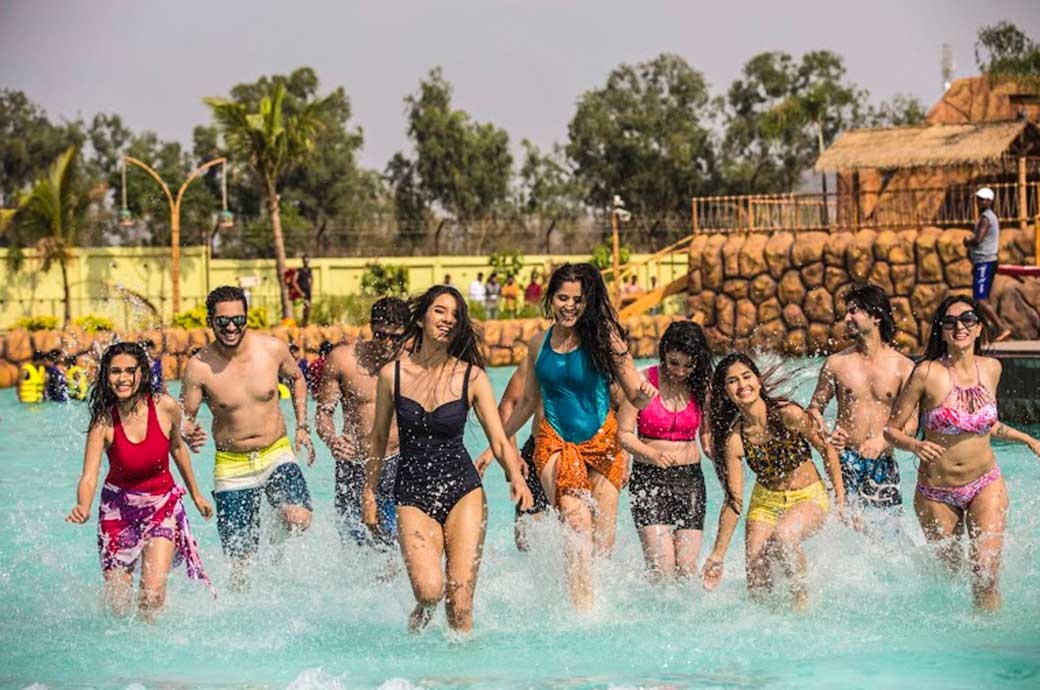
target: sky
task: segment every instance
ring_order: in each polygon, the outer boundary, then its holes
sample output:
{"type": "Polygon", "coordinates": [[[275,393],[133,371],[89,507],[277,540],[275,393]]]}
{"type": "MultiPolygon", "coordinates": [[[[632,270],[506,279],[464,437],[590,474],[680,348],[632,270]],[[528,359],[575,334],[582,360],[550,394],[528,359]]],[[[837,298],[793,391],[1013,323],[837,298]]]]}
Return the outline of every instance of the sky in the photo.
{"type": "Polygon", "coordinates": [[[232,85],[307,65],[316,68],[324,89],[344,86],[353,106],[351,125],[364,131],[361,164],[380,170],[397,150],[407,150],[403,101],[432,67],[440,65],[454,88],[453,105],[507,130],[515,149],[524,137],[544,148],[566,140],[567,125],[583,92],[600,87],[617,64],[646,61],[663,52],[676,52],[706,76],[713,94],[723,94],[749,57],[767,50],[783,50],[796,56],[813,49],[832,50],[845,57],[849,79],[869,91],[874,102],[902,93],[916,95],[929,107],[941,94],[941,45],[953,45],[956,77],[975,74],[974,45],[977,28],[1006,18],[1040,41],[1040,0],[915,0],[742,2],[564,1],[325,2],[219,1],[0,0],[0,88],[21,89],[53,119],[91,118],[97,112],[118,112],[134,131],[153,130],[162,138],[190,143],[193,126],[210,121],[201,97],[226,95],[232,85]]]}

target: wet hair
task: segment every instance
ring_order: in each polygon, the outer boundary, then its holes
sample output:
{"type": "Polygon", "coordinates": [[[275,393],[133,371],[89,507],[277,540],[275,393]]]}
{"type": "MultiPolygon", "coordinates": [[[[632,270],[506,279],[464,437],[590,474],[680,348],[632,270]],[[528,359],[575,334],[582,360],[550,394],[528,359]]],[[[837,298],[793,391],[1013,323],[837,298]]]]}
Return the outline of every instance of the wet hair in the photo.
{"type": "Polygon", "coordinates": [[[238,301],[242,303],[244,312],[248,313],[248,303],[244,292],[241,288],[227,285],[223,285],[212,290],[208,295],[206,299],[207,316],[212,317],[215,313],[216,305],[220,303],[238,301]]]}
{"type": "Polygon", "coordinates": [[[485,366],[484,359],[479,346],[481,335],[469,316],[467,303],[458,290],[451,285],[435,285],[418,297],[410,301],[410,315],[403,334],[397,339],[400,344],[410,343],[410,352],[416,352],[421,348],[423,337],[423,321],[428,311],[439,296],[449,293],[456,302],[456,322],[451,332],[447,350],[449,355],[481,368],[485,366]]]}
{"type": "Polygon", "coordinates": [[[404,327],[410,321],[410,311],[407,303],[400,298],[387,296],[379,299],[372,306],[370,312],[370,326],[404,327]]]}
{"type": "Polygon", "coordinates": [[[327,356],[331,352],[334,347],[334,345],[331,341],[327,340],[323,340],[320,345],[318,351],[319,355],[323,356],[327,356]]]}
{"type": "Polygon", "coordinates": [[[552,300],[564,282],[579,282],[585,302],[585,308],[575,327],[581,342],[581,346],[585,348],[597,372],[614,382],[618,380],[620,369],[619,357],[627,354],[627,330],[620,323],[617,313],[609,299],[605,283],[599,271],[589,263],[566,263],[555,270],[552,274],[542,299],[543,311],[546,318],[553,319],[552,300]],[[624,351],[618,352],[613,345],[615,338],[626,344],[624,351]]]}
{"type": "Polygon", "coordinates": [[[130,355],[136,360],[140,376],[138,388],[134,392],[131,398],[132,405],[150,396],[153,389],[152,372],[150,361],[143,347],[133,342],[118,342],[107,347],[101,356],[98,374],[89,391],[89,401],[90,419],[88,429],[92,429],[100,423],[109,421],[112,407],[118,403],[118,399],[113,391],[109,380],[112,360],[118,355],[130,355]]]}
{"type": "Polygon", "coordinates": [[[882,288],[870,283],[855,283],[841,296],[846,304],[854,304],[872,317],[879,319],[879,328],[882,340],[887,343],[891,342],[894,337],[896,328],[889,298],[882,288]]]}
{"type": "Polygon", "coordinates": [[[709,399],[709,416],[712,439],[712,457],[717,476],[724,492],[726,501],[739,514],[742,497],[733,496],[728,486],[728,472],[725,460],[725,450],[728,439],[741,415],[739,408],[729,397],[725,389],[725,383],[729,368],[738,363],[743,364],[749,368],[760,382],[760,396],[767,405],[767,429],[772,436],[787,433],[779,414],[780,408],[792,403],[787,399],[773,394],[774,385],[770,371],[764,376],[754,361],[745,353],[731,353],[718,362],[713,374],[709,399]]]}
{"type": "Polygon", "coordinates": [[[658,349],[661,366],[664,366],[667,353],[676,352],[689,356],[693,362],[694,368],[685,383],[700,409],[704,409],[707,391],[712,375],[712,357],[703,332],[699,325],[692,321],[677,321],[670,324],[661,338],[658,349]]]}
{"type": "Polygon", "coordinates": [[[948,348],[943,336],[941,321],[946,315],[948,310],[953,304],[960,303],[968,305],[980,319],[982,326],[980,334],[974,344],[974,354],[979,355],[983,354],[984,347],[988,344],[988,334],[977,308],[976,300],[964,295],[950,295],[943,299],[933,315],[931,322],[931,328],[929,336],[921,362],[938,360],[948,355],[948,348]]]}

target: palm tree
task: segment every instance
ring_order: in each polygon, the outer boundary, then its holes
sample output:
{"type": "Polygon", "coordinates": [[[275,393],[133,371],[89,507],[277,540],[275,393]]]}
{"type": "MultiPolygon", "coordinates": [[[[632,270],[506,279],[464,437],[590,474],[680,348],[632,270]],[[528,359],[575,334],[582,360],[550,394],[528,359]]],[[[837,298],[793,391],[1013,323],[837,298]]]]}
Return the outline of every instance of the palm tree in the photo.
{"type": "Polygon", "coordinates": [[[248,161],[262,185],[262,190],[271,219],[276,258],[277,283],[280,289],[283,318],[290,318],[293,312],[287,288],[282,279],[286,269],[286,258],[280,214],[279,185],[286,174],[293,168],[303,162],[314,149],[316,133],[324,126],[322,118],[328,99],[307,102],[300,108],[288,113],[284,107],[286,89],[282,81],[275,81],[260,100],[257,111],[253,112],[248,103],[220,98],[203,98],[204,103],[209,106],[229,148],[242,159],[248,161]]]}
{"type": "Polygon", "coordinates": [[[0,234],[7,235],[13,250],[10,255],[16,269],[20,264],[22,247],[34,246],[44,273],[55,263],[60,266],[64,293],[64,327],[68,326],[71,319],[71,301],[67,265],[73,255],[90,201],[89,195],[78,192],[75,185],[77,146],[71,146],[60,155],[44,177],[22,196],[17,207],[0,212],[0,234]]]}

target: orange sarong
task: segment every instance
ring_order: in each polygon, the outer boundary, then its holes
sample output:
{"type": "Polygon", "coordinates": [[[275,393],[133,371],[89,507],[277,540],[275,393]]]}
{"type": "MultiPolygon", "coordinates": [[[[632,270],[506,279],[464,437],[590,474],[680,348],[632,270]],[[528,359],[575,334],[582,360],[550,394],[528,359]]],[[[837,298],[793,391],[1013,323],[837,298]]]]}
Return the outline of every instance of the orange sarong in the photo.
{"type": "Polygon", "coordinates": [[[590,467],[601,474],[620,491],[625,471],[625,456],[617,437],[617,421],[613,411],[609,411],[603,424],[594,436],[581,443],[565,442],[544,417],[540,420],[535,439],[534,463],[540,477],[543,470],[555,453],[560,454],[555,471],[556,495],[553,499],[553,506],[558,505],[560,497],[565,493],[592,491],[588,471],[590,467]]]}

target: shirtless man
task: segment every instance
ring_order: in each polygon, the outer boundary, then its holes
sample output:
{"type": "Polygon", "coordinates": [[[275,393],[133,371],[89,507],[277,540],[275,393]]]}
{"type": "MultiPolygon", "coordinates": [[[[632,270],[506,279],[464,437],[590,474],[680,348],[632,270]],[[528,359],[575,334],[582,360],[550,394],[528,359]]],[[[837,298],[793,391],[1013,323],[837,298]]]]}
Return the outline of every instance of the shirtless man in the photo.
{"type": "MultiPolygon", "coordinates": [[[[386,296],[372,305],[370,316],[372,339],[349,345],[338,345],[327,355],[317,396],[316,431],[329,448],[335,460],[335,506],[338,516],[337,524],[342,542],[351,539],[360,546],[371,542],[371,533],[361,521],[361,498],[365,480],[365,465],[368,441],[374,422],[377,378],[379,370],[394,358],[399,348],[398,338],[403,332],[409,318],[409,308],[403,300],[386,296]],[[343,409],[343,432],[336,435],[333,416],[340,403],[343,409]]],[[[393,491],[399,448],[396,425],[392,424],[377,494],[378,512],[383,535],[389,544],[396,540],[396,521],[393,491]]]]}
{"type": "Polygon", "coordinates": [[[305,447],[310,465],[315,458],[306,418],[307,387],[303,377],[286,344],[275,338],[247,331],[247,301],[242,289],[222,285],[207,295],[207,321],[216,338],[190,359],[182,375],[181,400],[185,415],[183,435],[190,448],[197,453],[206,440],[206,432],[194,421],[203,400],[213,415],[212,435],[217,449],[214,468],[214,492],[218,530],[225,555],[232,560],[232,580],[238,586],[244,585],[244,567],[259,548],[261,493],[277,509],[286,532],[298,533],[308,529],[311,517],[311,500],[307,484],[296,460],[296,452],[305,447]],[[296,417],[295,444],[289,443],[285,421],[279,405],[278,379],[290,383],[296,417]]]}
{"type": "Polygon", "coordinates": [[[842,295],[846,306],[844,325],[854,345],[827,358],[821,371],[808,411],[824,429],[823,411],[832,397],[837,397],[838,410],[835,428],[829,436],[830,443],[840,449],[841,468],[847,497],[852,506],[891,509],[902,505],[899,470],[883,433],[896,399],[912,372],[913,362],[890,345],[896,330],[888,297],[880,287],[872,284],[855,284],[842,295]]]}

